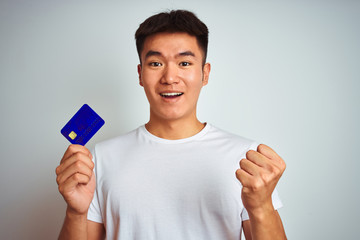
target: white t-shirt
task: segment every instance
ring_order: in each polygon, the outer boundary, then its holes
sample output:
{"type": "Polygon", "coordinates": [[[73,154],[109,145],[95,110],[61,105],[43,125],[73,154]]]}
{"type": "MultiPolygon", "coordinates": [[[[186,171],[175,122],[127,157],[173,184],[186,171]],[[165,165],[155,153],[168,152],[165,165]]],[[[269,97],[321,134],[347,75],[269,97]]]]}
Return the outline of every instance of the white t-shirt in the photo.
{"type": "MultiPolygon", "coordinates": [[[[104,223],[107,239],[135,240],[175,240],[180,239],[209,240],[213,239],[222,240],[232,239],[240,240],[242,221],[249,218],[241,199],[241,185],[237,178],[235,173],[239,166],[239,162],[250,149],[256,150],[258,144],[254,142],[232,134],[227,133],[207,124],[201,132],[189,138],[177,140],[168,140],[157,137],[148,132],[144,126],[122,136],[97,144],[93,152],[97,187],[88,214],[88,219],[95,222],[104,223]]],[[[276,209],[283,206],[275,190],[273,194],[273,204],[276,209]]]]}

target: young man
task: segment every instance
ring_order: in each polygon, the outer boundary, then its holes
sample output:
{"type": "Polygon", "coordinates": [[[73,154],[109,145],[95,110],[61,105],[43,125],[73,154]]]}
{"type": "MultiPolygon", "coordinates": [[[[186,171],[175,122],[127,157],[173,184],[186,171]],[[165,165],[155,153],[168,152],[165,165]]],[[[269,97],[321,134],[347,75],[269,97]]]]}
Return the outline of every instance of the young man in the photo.
{"type": "Polygon", "coordinates": [[[247,239],[286,239],[281,220],[276,210],[281,204],[276,192],[275,187],[285,168],[285,163],[271,148],[222,131],[207,123],[202,123],[197,119],[196,106],[201,89],[208,83],[210,64],[206,62],[208,35],[208,28],[193,13],[185,11],[173,11],[154,15],[141,24],[136,33],[136,41],[140,62],[138,66],[139,82],[144,89],[150,105],[150,119],[148,123],[125,135],[97,144],[93,152],[80,145],[70,145],[56,170],[59,190],[67,203],[66,217],[59,239],[113,239],[220,239],[240,239],[242,227],[247,239]]]}

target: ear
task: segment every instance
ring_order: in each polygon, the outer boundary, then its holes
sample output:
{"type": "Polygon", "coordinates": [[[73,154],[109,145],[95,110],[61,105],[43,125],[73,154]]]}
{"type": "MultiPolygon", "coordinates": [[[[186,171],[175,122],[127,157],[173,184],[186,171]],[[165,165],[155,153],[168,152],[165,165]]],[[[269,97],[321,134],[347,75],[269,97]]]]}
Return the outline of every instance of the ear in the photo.
{"type": "Polygon", "coordinates": [[[141,69],[142,71],[141,64],[138,64],[137,67],[138,74],[139,78],[139,82],[140,86],[143,86],[141,75],[141,69]]]}
{"type": "Polygon", "coordinates": [[[205,64],[203,68],[203,86],[207,85],[208,83],[209,75],[211,70],[211,66],[210,63],[205,63],[205,64]]]}

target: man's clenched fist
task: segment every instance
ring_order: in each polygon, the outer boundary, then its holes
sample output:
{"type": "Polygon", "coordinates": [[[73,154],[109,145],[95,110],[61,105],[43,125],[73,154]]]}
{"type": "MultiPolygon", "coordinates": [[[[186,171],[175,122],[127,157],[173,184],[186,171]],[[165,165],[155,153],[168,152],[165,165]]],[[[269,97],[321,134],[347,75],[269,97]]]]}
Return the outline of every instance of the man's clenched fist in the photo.
{"type": "Polygon", "coordinates": [[[281,157],[276,152],[266,145],[260,144],[256,151],[251,150],[247,152],[246,157],[240,161],[240,168],[236,172],[236,176],[243,186],[242,193],[242,199],[244,206],[249,213],[260,211],[266,208],[272,207],[272,201],[271,196],[276,186],[286,167],[285,163],[281,157]]]}

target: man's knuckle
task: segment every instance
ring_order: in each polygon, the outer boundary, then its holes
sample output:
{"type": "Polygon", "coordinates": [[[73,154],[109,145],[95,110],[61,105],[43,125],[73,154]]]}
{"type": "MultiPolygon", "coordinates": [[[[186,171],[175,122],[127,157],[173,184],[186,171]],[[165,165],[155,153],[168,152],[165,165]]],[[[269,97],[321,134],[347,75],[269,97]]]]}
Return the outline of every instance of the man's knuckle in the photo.
{"type": "Polygon", "coordinates": [[[258,179],[257,179],[253,182],[252,186],[252,190],[256,192],[257,191],[258,191],[262,188],[263,184],[262,180],[258,179]]]}
{"type": "Polygon", "coordinates": [[[82,162],[81,160],[76,160],[74,163],[75,168],[78,169],[82,168],[83,163],[82,162]]]}
{"type": "Polygon", "coordinates": [[[76,151],[75,150],[75,145],[71,144],[70,146],[69,144],[67,151],[72,152],[76,151]]]}
{"type": "Polygon", "coordinates": [[[279,171],[279,168],[273,165],[269,165],[268,168],[270,173],[275,173],[276,175],[279,171]]]}
{"type": "Polygon", "coordinates": [[[64,188],[63,187],[62,185],[58,185],[58,190],[61,194],[62,193],[64,188]]]}
{"type": "Polygon", "coordinates": [[[95,165],[93,161],[90,161],[90,168],[93,169],[94,169],[95,165]]]}
{"type": "Polygon", "coordinates": [[[60,183],[60,176],[57,176],[56,181],[59,186],[60,183]]]}
{"type": "MultiPolygon", "coordinates": [[[[260,179],[263,180],[267,179],[267,174],[263,172],[260,172],[259,175],[260,179]]],[[[259,180],[258,179],[258,181],[259,181],[259,180]]]]}
{"type": "Polygon", "coordinates": [[[284,171],[285,169],[281,166],[280,168],[276,168],[276,173],[277,175],[281,175],[284,171]]]}
{"type": "Polygon", "coordinates": [[[73,174],[72,178],[74,179],[72,180],[79,181],[81,177],[80,173],[75,173],[76,174],[73,174]]]}
{"type": "Polygon", "coordinates": [[[77,152],[73,154],[73,155],[76,160],[78,160],[82,158],[82,153],[81,152],[77,152]]]}
{"type": "Polygon", "coordinates": [[[260,175],[260,176],[262,180],[263,185],[264,185],[268,184],[271,180],[272,179],[271,174],[263,173],[261,174],[260,175]]]}
{"type": "Polygon", "coordinates": [[[280,164],[275,167],[274,166],[273,173],[277,176],[281,176],[285,169],[285,165],[283,165],[282,163],[280,164]]]}

